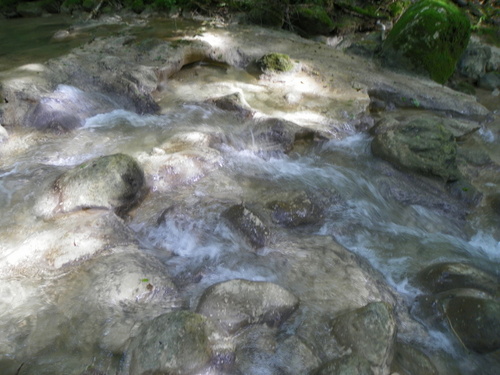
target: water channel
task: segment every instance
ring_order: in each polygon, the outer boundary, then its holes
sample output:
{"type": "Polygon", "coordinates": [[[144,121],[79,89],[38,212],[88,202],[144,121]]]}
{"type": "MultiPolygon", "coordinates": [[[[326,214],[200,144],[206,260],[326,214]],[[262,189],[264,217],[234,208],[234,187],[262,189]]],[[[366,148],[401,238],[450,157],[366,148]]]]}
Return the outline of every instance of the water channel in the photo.
{"type": "MultiPolygon", "coordinates": [[[[256,207],[262,201],[289,194],[305,194],[322,203],[322,217],[320,222],[274,233],[277,238],[289,236],[304,238],[315,236],[333,239],[368,262],[409,307],[422,292],[411,282],[420,270],[429,264],[448,261],[472,264],[499,277],[500,251],[498,219],[486,210],[479,209],[469,214],[453,207],[453,201],[444,199],[438,183],[426,183],[395,169],[371,154],[372,135],[347,128],[340,139],[305,142],[286,153],[259,138],[250,121],[210,105],[176,100],[171,94],[221,81],[243,92],[248,85],[257,85],[258,79],[247,72],[233,67],[199,63],[187,66],[170,78],[173,90],[167,90],[157,98],[162,108],[159,114],[143,115],[120,109],[90,117],[82,128],[63,134],[44,133],[24,128],[9,129],[9,142],[1,144],[0,179],[0,262],[15,262],[28,247],[47,248],[65,240],[62,232],[66,223],[74,234],[87,218],[71,219],[64,224],[41,220],[33,215],[31,209],[36,203],[40,189],[64,171],[94,157],[122,152],[143,162],[156,153],[163,155],[158,146],[169,142],[193,145],[170,166],[176,179],[147,181],[155,200],[148,200],[124,218],[125,232],[145,252],[164,264],[179,287],[182,307],[193,309],[203,291],[214,283],[237,278],[275,282],[280,280],[280,265],[269,261],[266,255],[275,251],[272,245],[256,252],[243,243],[219,217],[230,204],[244,203],[256,207]],[[420,204],[413,199],[405,203],[404,195],[421,197],[420,204]],[[167,210],[174,214],[160,215],[167,210]]],[[[63,295],[80,295],[83,300],[88,293],[78,289],[85,287],[77,276],[58,284],[63,275],[45,275],[26,269],[25,275],[18,273],[1,286],[0,332],[0,364],[0,374],[79,374],[83,371],[72,358],[81,355],[97,368],[109,369],[108,375],[122,370],[122,359],[115,354],[89,344],[93,328],[84,321],[72,321],[77,300],[63,295]],[[64,288],[56,305],[50,296],[55,287],[64,288]],[[84,354],[75,353],[79,345],[85,347],[84,354]]],[[[68,28],[74,21],[60,17],[48,17],[35,20],[0,20],[0,72],[25,64],[41,63],[102,35],[126,32],[146,38],[159,34],[173,38],[194,27],[196,23],[162,22],[131,26],[123,23],[80,28],[73,38],[56,41],[51,39],[56,31],[68,28]]],[[[415,320],[427,333],[420,344],[430,352],[438,352],[464,374],[496,374],[495,361],[466,351],[448,330],[419,321],[416,315],[415,320]]],[[[483,129],[476,136],[499,164],[498,142],[499,131],[483,129]]],[[[112,279],[120,264],[102,268],[112,279]]],[[[273,374],[263,363],[260,372],[254,369],[252,374],[273,374]]],[[[282,285],[290,290],[300,290],[301,285],[282,285]]],[[[489,182],[488,191],[498,190],[499,186],[489,182]]],[[[251,106],[259,99],[246,95],[251,106]]],[[[402,340],[412,334],[401,330],[402,340]]],[[[100,313],[90,310],[88,315],[100,313]]]]}

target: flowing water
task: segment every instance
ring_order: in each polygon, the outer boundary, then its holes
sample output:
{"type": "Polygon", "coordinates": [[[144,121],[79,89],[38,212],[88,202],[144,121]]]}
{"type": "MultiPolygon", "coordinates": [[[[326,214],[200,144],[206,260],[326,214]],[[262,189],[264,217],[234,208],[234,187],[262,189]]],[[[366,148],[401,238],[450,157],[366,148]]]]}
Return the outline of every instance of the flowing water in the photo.
{"type": "MultiPolygon", "coordinates": [[[[420,291],[410,282],[416,273],[427,265],[440,261],[466,262],[474,264],[499,276],[500,244],[495,234],[499,223],[493,217],[477,214],[471,220],[462,209],[453,208],[454,201],[443,200],[442,187],[434,182],[423,182],[399,172],[371,155],[369,135],[352,132],[342,139],[307,144],[286,154],[256,141],[247,121],[205,104],[175,102],[164,93],[162,114],[141,116],[121,109],[89,118],[83,127],[67,134],[42,134],[20,129],[12,133],[0,164],[0,248],[3,260],[10,262],[15,255],[21,257],[24,248],[51,243],[52,222],[39,223],[30,213],[40,187],[48,184],[63,171],[93,157],[120,152],[145,160],[162,144],[177,137],[203,143],[206,137],[217,140],[217,146],[209,153],[200,148],[198,158],[181,158],[174,182],[150,181],[151,193],[157,198],[132,212],[125,222],[142,248],[166,264],[175,280],[183,280],[182,296],[185,304],[192,308],[205,288],[216,282],[236,278],[275,281],[276,267],[249,251],[241,252],[241,243],[220,219],[221,212],[231,204],[242,202],[257,204],[266,196],[280,195],[283,191],[300,191],[322,199],[324,209],[322,223],[295,230],[297,235],[318,235],[331,237],[351,251],[367,259],[410,306],[420,291]],[[159,214],[173,204],[180,213],[158,224],[159,214]],[[404,197],[413,195],[420,197],[406,201],[404,197]]],[[[58,357],[42,344],[57,336],[58,324],[48,318],[71,310],[72,299],[57,307],[45,305],[39,291],[54,283],[53,277],[38,277],[28,279],[18,276],[3,288],[0,318],[0,331],[9,333],[0,343],[0,367],[24,347],[31,345],[39,363],[59,362],[62,369],[71,366],[71,359],[58,357]],[[28,337],[17,334],[27,325],[33,328],[28,337]]],[[[50,41],[54,31],[68,27],[68,20],[54,17],[38,20],[35,28],[31,20],[2,20],[0,24],[0,70],[61,54],[94,35],[120,31],[120,24],[81,31],[79,36],[65,42],[50,41]],[[17,33],[5,33],[16,28],[17,33]]],[[[243,71],[210,65],[187,66],[171,80],[188,90],[190,84],[202,85],[208,79],[239,87],[253,78],[243,71]]],[[[450,333],[428,328],[433,339],[426,343],[428,347],[446,351],[464,373],[493,374],[490,363],[475,355],[463,361],[463,349],[450,333]]],[[[498,147],[498,134],[487,132],[481,136],[487,148],[498,147]]],[[[144,30],[145,35],[155,35],[155,27],[144,30]]],[[[79,284],[67,283],[64,288],[82,288],[79,284]]],[[[83,329],[92,329],[81,322],[72,322],[83,329]]],[[[79,342],[86,338],[72,337],[79,342]]]]}

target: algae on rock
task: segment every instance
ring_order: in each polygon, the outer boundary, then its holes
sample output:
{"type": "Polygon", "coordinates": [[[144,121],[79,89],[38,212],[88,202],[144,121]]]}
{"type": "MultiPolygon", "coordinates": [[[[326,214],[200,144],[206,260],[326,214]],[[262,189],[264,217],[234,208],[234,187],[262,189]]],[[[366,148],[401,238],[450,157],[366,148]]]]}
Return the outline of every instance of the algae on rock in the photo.
{"type": "Polygon", "coordinates": [[[446,0],[422,0],[409,7],[396,24],[388,35],[382,47],[382,55],[389,64],[412,70],[420,73],[425,72],[435,81],[444,84],[453,73],[457,62],[467,45],[469,40],[471,27],[468,18],[453,4],[446,0]]]}

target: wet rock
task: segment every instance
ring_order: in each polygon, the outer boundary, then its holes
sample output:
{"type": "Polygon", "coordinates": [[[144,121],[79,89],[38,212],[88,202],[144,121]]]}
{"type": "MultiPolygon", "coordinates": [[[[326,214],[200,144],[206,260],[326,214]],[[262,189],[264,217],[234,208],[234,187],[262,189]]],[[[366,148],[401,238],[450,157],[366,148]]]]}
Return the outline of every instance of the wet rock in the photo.
{"type": "Polygon", "coordinates": [[[322,217],[322,209],[314,203],[305,192],[297,195],[289,200],[281,200],[269,202],[267,206],[271,211],[271,215],[273,222],[283,226],[292,228],[298,226],[318,223],[322,217]]]}
{"type": "Polygon", "coordinates": [[[406,124],[387,129],[387,130],[376,135],[372,143],[372,152],[377,156],[395,165],[408,170],[424,174],[428,174],[440,177],[446,181],[452,181],[458,179],[460,175],[457,166],[456,160],[457,146],[453,134],[444,127],[441,122],[437,122],[427,119],[416,119],[406,124]]]}
{"type": "Polygon", "coordinates": [[[1,125],[0,126],[0,143],[1,143],[7,140],[9,137],[7,130],[1,125]]]}
{"type": "Polygon", "coordinates": [[[461,57],[458,63],[457,68],[460,74],[465,77],[469,78],[476,81],[486,72],[486,67],[492,56],[492,52],[490,47],[477,42],[473,42],[471,41],[461,57]]]}
{"type": "Polygon", "coordinates": [[[230,333],[234,333],[240,329],[251,324],[264,323],[272,327],[277,327],[297,309],[299,300],[289,292],[276,284],[265,282],[258,282],[236,279],[213,285],[206,290],[201,297],[196,311],[206,316],[230,333]]]}
{"type": "Polygon", "coordinates": [[[393,361],[391,365],[391,373],[414,375],[438,375],[438,371],[430,360],[427,355],[412,345],[401,342],[397,342],[395,346],[395,352],[393,361]]]}
{"type": "Polygon", "coordinates": [[[291,375],[296,375],[309,374],[311,371],[319,366],[320,360],[310,347],[303,342],[298,336],[290,336],[283,341],[279,341],[275,356],[279,359],[277,365],[277,366],[281,372],[291,375]]]}
{"type": "Polygon", "coordinates": [[[328,15],[324,8],[320,6],[306,6],[298,6],[293,13],[292,22],[292,26],[299,34],[306,35],[316,35],[321,34],[325,35],[330,33],[334,29],[335,25],[328,15]]]}
{"type": "Polygon", "coordinates": [[[492,90],[499,89],[500,87],[500,72],[490,72],[481,76],[478,83],[479,87],[484,88],[482,89],[492,90]]]}
{"type": "MultiPolygon", "coordinates": [[[[30,230],[19,231],[23,236],[23,245],[15,252],[9,256],[5,257],[0,269],[0,273],[18,275],[22,274],[32,277],[42,274],[51,274],[58,275],[77,265],[90,260],[99,255],[113,253],[135,245],[135,236],[122,220],[114,212],[94,210],[90,211],[79,211],[63,216],[57,217],[46,223],[39,221],[30,225],[30,230]],[[26,257],[18,257],[16,253],[26,254],[26,257]]],[[[17,225],[11,229],[17,232],[17,225]]]]}
{"type": "Polygon", "coordinates": [[[449,300],[444,302],[444,311],[452,330],[464,346],[479,353],[489,353],[500,349],[500,301],[467,296],[458,296],[449,300]]]}
{"type": "Polygon", "coordinates": [[[161,314],[182,308],[182,301],[173,283],[165,266],[154,258],[144,254],[138,248],[129,248],[115,249],[113,254],[96,257],[56,282],[54,288],[59,306],[64,306],[64,316],[80,322],[79,327],[69,327],[69,331],[78,330],[74,334],[79,336],[81,341],[89,345],[99,344],[101,348],[117,353],[125,350],[131,336],[137,334],[139,327],[139,323],[148,321],[161,314]]]}
{"type": "Polygon", "coordinates": [[[236,92],[225,96],[208,100],[207,102],[214,105],[219,108],[223,110],[233,112],[239,117],[243,119],[252,118],[255,111],[250,107],[240,92],[236,92]]]}
{"type": "Polygon", "coordinates": [[[408,78],[407,81],[400,80],[397,84],[391,83],[386,80],[382,80],[372,84],[368,91],[373,106],[377,109],[393,110],[394,107],[403,108],[424,109],[434,111],[439,111],[461,118],[468,118],[481,121],[487,119],[490,113],[487,108],[477,102],[475,97],[441,86],[432,87],[431,83],[426,83],[408,78]]]}
{"type": "Polygon", "coordinates": [[[251,129],[252,142],[257,144],[260,151],[266,152],[279,151],[286,153],[291,151],[294,145],[295,138],[296,134],[302,130],[299,126],[291,122],[276,118],[269,118],[259,122],[251,129]]]}
{"type": "Polygon", "coordinates": [[[138,198],[144,182],[144,177],[142,169],[132,157],[124,154],[116,154],[92,159],[77,166],[61,175],[53,184],[52,191],[48,193],[47,201],[39,204],[38,214],[50,214],[49,208],[54,213],[61,212],[63,213],[78,210],[94,208],[114,210],[122,212],[131,207],[138,198]],[[54,207],[47,207],[53,202],[57,202],[54,207]]]}
{"type": "Polygon", "coordinates": [[[468,264],[460,263],[439,263],[430,266],[419,272],[416,278],[417,285],[425,287],[425,289],[434,294],[440,293],[452,289],[469,288],[473,288],[494,294],[499,291],[500,286],[497,278],[490,274],[480,269],[468,264]]]}
{"type": "Polygon", "coordinates": [[[283,338],[276,329],[271,329],[264,326],[253,326],[240,333],[237,338],[236,357],[235,364],[239,374],[251,375],[272,374],[280,374],[299,375],[308,374],[320,365],[320,361],[310,348],[301,340],[296,336],[290,336],[283,338]]]}
{"type": "Polygon", "coordinates": [[[119,108],[118,104],[108,97],[99,93],[95,93],[85,92],[74,87],[63,85],[59,85],[53,93],[40,99],[37,105],[26,121],[26,124],[40,130],[67,131],[83,126],[86,118],[102,113],[108,112],[113,110],[119,108]]]}
{"type": "Polygon", "coordinates": [[[462,178],[447,185],[447,188],[451,195],[452,196],[463,202],[469,207],[474,207],[478,205],[481,201],[483,194],[476,189],[471,183],[462,178]]]}
{"type": "Polygon", "coordinates": [[[467,46],[470,35],[470,21],[453,3],[430,0],[423,0],[410,6],[400,18],[388,35],[382,46],[382,53],[388,63],[401,67],[405,67],[418,72],[426,72],[435,81],[439,83],[445,83],[454,72],[456,63],[467,46]]]}
{"type": "Polygon", "coordinates": [[[238,204],[230,207],[230,208],[223,212],[222,216],[230,226],[236,230],[255,248],[260,248],[265,247],[269,240],[270,230],[260,217],[242,204],[238,204]]]}
{"type": "Polygon", "coordinates": [[[341,358],[330,361],[326,363],[317,370],[311,374],[313,375],[374,375],[379,373],[372,371],[370,363],[361,355],[355,354],[351,354],[353,355],[348,355],[341,358]]]}
{"type": "Polygon", "coordinates": [[[145,325],[142,331],[132,342],[129,349],[130,357],[130,374],[139,375],[166,373],[179,375],[198,372],[210,363],[212,352],[209,339],[211,330],[206,318],[198,314],[186,311],[178,311],[161,315],[145,325]]]}
{"type": "Polygon", "coordinates": [[[356,310],[347,312],[335,318],[332,324],[332,332],[340,345],[351,349],[353,353],[367,360],[376,371],[373,372],[383,374],[388,373],[388,369],[393,357],[395,337],[397,329],[395,320],[391,306],[383,302],[375,302],[356,310]]]}
{"type": "Polygon", "coordinates": [[[293,70],[294,64],[289,56],[285,54],[279,53],[270,53],[261,57],[257,62],[257,64],[261,70],[265,73],[274,73],[287,72],[293,70]]]}

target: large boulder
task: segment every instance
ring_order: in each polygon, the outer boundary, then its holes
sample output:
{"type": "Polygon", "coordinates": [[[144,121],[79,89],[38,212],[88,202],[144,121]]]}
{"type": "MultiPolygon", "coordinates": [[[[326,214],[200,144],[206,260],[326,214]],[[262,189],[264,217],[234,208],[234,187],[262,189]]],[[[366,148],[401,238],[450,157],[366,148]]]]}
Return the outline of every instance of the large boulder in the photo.
{"type": "Polygon", "coordinates": [[[129,373],[135,375],[162,374],[174,374],[179,375],[196,373],[208,365],[212,357],[212,350],[210,340],[212,329],[204,316],[187,311],[177,311],[161,315],[145,325],[142,332],[134,339],[130,346],[130,366],[129,373]]]}
{"type": "Polygon", "coordinates": [[[267,282],[257,282],[239,279],[236,279],[216,284],[210,287],[205,291],[200,299],[197,309],[198,312],[208,317],[227,331],[233,333],[244,327],[254,323],[265,323],[271,326],[277,326],[287,319],[293,311],[297,309],[299,301],[294,295],[278,285],[267,282]]]}
{"type": "Polygon", "coordinates": [[[409,7],[394,26],[384,42],[382,48],[382,53],[386,62],[418,72],[425,72],[435,81],[439,83],[445,83],[455,70],[456,63],[467,46],[470,35],[470,23],[467,17],[452,3],[446,0],[421,0],[409,7]]]}
{"type": "Polygon", "coordinates": [[[405,124],[395,124],[380,130],[373,140],[371,146],[373,154],[403,169],[419,173],[441,177],[445,181],[456,181],[460,176],[456,161],[457,145],[453,133],[444,127],[442,123],[432,119],[422,118],[413,120],[405,124]]]}
{"type": "Polygon", "coordinates": [[[78,210],[94,208],[112,210],[123,212],[135,203],[144,184],[144,174],[141,168],[134,158],[124,154],[114,154],[89,160],[64,173],[55,180],[50,191],[39,200],[35,211],[41,216],[50,216],[59,212],[64,213],[78,210]]]}

